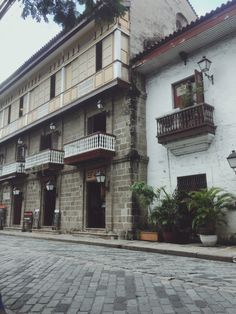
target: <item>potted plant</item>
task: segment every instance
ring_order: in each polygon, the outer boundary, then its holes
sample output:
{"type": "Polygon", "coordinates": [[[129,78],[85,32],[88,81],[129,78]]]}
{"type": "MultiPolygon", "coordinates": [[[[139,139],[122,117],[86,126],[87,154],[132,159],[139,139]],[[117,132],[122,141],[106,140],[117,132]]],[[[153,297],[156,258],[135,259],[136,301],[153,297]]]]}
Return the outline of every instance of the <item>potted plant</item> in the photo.
{"type": "Polygon", "coordinates": [[[177,194],[176,192],[172,193],[173,194],[167,192],[164,187],[162,187],[157,190],[157,204],[153,210],[151,214],[152,219],[159,225],[162,231],[163,236],[163,240],[166,242],[174,242],[175,238],[174,235],[176,224],[178,217],[178,199],[177,194]]]}
{"type": "Polygon", "coordinates": [[[234,209],[235,197],[229,193],[225,193],[221,188],[212,187],[212,188],[191,192],[189,193],[190,199],[189,197],[188,204],[189,210],[194,211],[194,216],[192,224],[193,228],[199,233],[200,239],[204,246],[214,246],[217,242],[217,227],[223,224],[226,224],[226,214],[227,210],[234,209]]]}
{"type": "Polygon", "coordinates": [[[138,226],[137,225],[140,240],[153,241],[158,241],[158,237],[157,226],[155,222],[152,218],[152,210],[150,206],[154,201],[156,199],[157,195],[152,187],[143,182],[135,182],[130,188],[134,195],[135,199],[142,210],[142,212],[138,226]]]}

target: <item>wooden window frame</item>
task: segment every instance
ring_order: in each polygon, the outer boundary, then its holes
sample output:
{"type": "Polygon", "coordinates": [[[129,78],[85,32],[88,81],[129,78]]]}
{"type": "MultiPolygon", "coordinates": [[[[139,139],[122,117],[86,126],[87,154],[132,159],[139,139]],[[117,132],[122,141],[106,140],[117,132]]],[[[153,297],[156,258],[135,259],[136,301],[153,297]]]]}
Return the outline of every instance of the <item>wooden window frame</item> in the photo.
{"type": "Polygon", "coordinates": [[[194,74],[183,79],[183,80],[173,83],[172,86],[173,100],[174,108],[178,108],[183,109],[190,106],[202,103],[204,102],[204,97],[203,78],[202,73],[196,70],[195,70],[194,74]],[[183,92],[182,94],[178,95],[178,88],[181,88],[181,86],[185,87],[186,93],[183,92]],[[193,89],[193,85],[195,85],[195,92],[193,89]]]}

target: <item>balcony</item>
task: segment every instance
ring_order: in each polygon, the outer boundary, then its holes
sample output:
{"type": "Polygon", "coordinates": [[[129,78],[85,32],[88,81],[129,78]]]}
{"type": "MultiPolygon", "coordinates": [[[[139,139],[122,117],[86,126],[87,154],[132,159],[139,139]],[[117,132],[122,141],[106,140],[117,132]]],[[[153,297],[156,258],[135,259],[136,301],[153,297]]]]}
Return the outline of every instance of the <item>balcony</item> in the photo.
{"type": "Polygon", "coordinates": [[[24,176],[25,174],[25,163],[23,162],[14,162],[14,163],[3,165],[1,169],[0,170],[0,179],[1,181],[5,179],[6,180],[17,177],[24,176]]]}
{"type": "Polygon", "coordinates": [[[63,168],[64,164],[64,151],[61,151],[53,149],[47,149],[36,154],[26,157],[25,168],[27,171],[32,172],[36,172],[44,170],[59,170],[63,168]]]}
{"type": "Polygon", "coordinates": [[[192,106],[161,117],[157,119],[157,134],[158,142],[171,150],[173,154],[177,155],[181,155],[196,152],[207,150],[212,141],[214,137],[216,127],[214,124],[213,117],[214,107],[204,103],[198,105],[192,106]]]}
{"type": "Polygon", "coordinates": [[[97,132],[82,138],[69,143],[64,146],[65,154],[65,164],[75,165],[82,162],[90,160],[102,158],[108,159],[113,157],[115,153],[115,136],[99,132],[97,132]]]}

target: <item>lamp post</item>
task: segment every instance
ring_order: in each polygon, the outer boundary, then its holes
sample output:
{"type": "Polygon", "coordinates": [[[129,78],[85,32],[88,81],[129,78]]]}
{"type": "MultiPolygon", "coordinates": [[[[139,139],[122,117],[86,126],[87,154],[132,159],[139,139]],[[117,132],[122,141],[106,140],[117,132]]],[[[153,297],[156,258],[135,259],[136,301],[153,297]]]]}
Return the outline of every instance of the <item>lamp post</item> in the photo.
{"type": "Polygon", "coordinates": [[[230,166],[234,171],[236,174],[236,152],[234,149],[227,158],[227,160],[230,166]]]}

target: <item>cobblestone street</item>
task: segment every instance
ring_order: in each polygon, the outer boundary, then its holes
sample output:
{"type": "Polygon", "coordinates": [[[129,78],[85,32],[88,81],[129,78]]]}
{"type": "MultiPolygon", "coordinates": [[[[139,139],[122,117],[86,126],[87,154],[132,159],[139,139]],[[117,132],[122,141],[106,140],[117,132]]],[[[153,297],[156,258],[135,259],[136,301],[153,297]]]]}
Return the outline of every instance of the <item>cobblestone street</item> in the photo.
{"type": "Polygon", "coordinates": [[[189,258],[109,248],[32,239],[25,239],[1,235],[0,248],[1,252],[0,261],[0,290],[5,306],[14,313],[94,313],[111,313],[118,314],[133,313],[177,313],[181,314],[188,313],[236,313],[236,264],[211,261],[189,258]]]}

